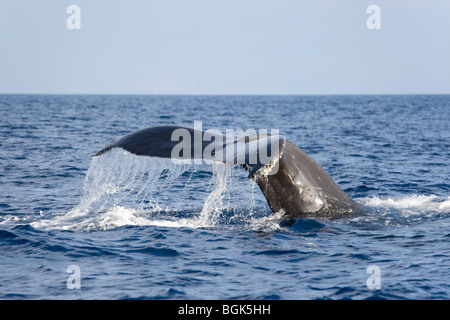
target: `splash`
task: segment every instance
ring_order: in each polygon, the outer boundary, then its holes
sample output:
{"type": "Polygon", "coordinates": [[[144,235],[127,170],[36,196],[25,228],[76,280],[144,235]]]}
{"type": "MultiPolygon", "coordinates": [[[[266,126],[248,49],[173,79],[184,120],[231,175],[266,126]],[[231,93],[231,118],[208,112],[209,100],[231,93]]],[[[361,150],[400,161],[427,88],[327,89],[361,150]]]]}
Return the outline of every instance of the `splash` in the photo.
{"type": "Polygon", "coordinates": [[[107,230],[126,225],[136,225],[140,226],[151,225],[173,227],[211,228],[220,225],[228,225],[238,221],[247,221],[257,206],[267,208],[264,197],[255,197],[255,182],[248,179],[243,169],[214,161],[211,165],[174,163],[169,159],[136,156],[117,147],[101,156],[93,158],[85,177],[82,196],[78,205],[68,212],[42,217],[32,223],[33,227],[41,229],[62,229],[90,231],[95,230],[107,230]]]}
{"type": "MultiPolygon", "coordinates": [[[[82,196],[78,205],[67,212],[44,215],[28,218],[24,221],[39,229],[62,229],[87,231],[98,230],[108,230],[127,225],[202,228],[233,228],[272,231],[280,228],[280,222],[283,218],[282,214],[271,214],[266,201],[253,180],[247,179],[247,173],[242,168],[217,162],[210,164],[175,164],[169,159],[156,158],[137,156],[117,148],[99,157],[93,158],[85,177],[82,196]]],[[[450,214],[450,198],[434,196],[415,195],[411,196],[382,198],[377,197],[358,199],[362,204],[375,209],[375,214],[357,218],[352,220],[367,220],[373,223],[373,219],[385,225],[397,224],[401,225],[414,219],[450,214]]]]}

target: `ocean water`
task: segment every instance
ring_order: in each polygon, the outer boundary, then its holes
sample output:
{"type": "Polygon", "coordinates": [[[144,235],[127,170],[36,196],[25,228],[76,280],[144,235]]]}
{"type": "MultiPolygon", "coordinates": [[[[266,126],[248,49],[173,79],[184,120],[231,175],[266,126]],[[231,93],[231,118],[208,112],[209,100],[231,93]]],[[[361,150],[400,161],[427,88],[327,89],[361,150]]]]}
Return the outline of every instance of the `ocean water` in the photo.
{"type": "Polygon", "coordinates": [[[450,299],[450,193],[449,176],[450,154],[450,95],[342,96],[128,96],[0,95],[0,299],[450,299]],[[202,121],[203,129],[275,129],[314,158],[350,196],[368,208],[364,214],[336,219],[306,217],[287,224],[281,214],[272,214],[260,190],[241,168],[221,164],[175,165],[170,160],[135,156],[118,148],[96,158],[95,153],[114,140],[134,130],[157,125],[193,126],[194,121],[202,121]]]}

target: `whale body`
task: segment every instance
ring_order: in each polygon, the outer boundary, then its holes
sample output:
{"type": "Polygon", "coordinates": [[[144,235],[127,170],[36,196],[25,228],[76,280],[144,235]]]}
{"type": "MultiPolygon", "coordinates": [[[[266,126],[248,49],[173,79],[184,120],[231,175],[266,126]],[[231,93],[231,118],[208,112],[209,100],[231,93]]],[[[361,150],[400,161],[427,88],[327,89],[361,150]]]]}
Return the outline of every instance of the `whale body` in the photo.
{"type": "Polygon", "coordinates": [[[281,212],[288,217],[301,217],[307,215],[318,215],[332,217],[361,212],[362,207],[345,193],[322,168],[315,160],[283,136],[264,134],[247,135],[238,139],[231,139],[222,135],[218,131],[201,130],[177,126],[158,126],[135,131],[128,134],[100,150],[95,156],[99,156],[114,148],[121,148],[135,155],[165,158],[171,158],[175,161],[218,161],[232,165],[240,165],[248,171],[250,179],[255,179],[273,212],[281,212]]]}

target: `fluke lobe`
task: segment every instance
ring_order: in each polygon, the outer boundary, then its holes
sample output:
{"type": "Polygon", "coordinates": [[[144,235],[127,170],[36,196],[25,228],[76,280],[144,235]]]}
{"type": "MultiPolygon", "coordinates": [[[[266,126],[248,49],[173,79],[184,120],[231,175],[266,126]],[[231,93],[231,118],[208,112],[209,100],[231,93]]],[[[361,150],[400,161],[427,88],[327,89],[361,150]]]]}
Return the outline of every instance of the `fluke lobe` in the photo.
{"type": "Polygon", "coordinates": [[[236,139],[221,135],[217,130],[201,130],[177,126],[160,126],[140,130],[130,133],[102,149],[94,156],[99,156],[114,148],[121,148],[135,155],[165,158],[171,158],[174,162],[181,161],[206,161],[218,161],[232,165],[242,165],[249,173],[249,178],[255,179],[273,212],[282,212],[289,217],[300,217],[306,215],[316,215],[332,217],[361,212],[362,207],[341,190],[332,179],[321,167],[317,162],[298,147],[287,140],[284,136],[264,134],[255,134],[236,139]]]}

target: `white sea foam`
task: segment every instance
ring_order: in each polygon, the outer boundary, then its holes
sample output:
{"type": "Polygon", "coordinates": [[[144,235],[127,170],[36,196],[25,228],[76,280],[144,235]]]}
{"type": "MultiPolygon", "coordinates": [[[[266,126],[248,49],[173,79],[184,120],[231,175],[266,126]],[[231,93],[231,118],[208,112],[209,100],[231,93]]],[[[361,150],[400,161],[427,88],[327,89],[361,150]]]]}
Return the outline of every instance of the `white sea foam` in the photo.
{"type": "Polygon", "coordinates": [[[387,198],[378,197],[374,197],[359,199],[360,202],[368,206],[386,209],[394,209],[400,211],[404,216],[427,215],[441,213],[450,213],[450,197],[441,197],[434,195],[414,195],[410,196],[386,197],[387,198]]]}

